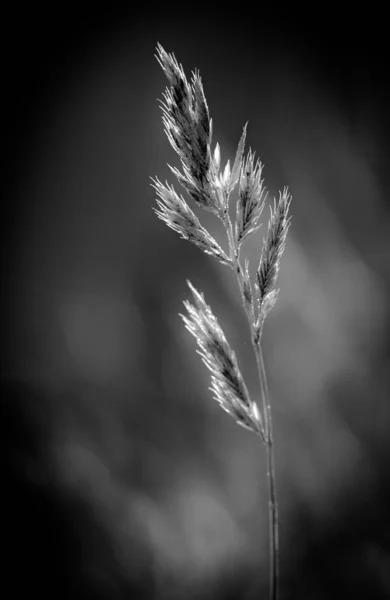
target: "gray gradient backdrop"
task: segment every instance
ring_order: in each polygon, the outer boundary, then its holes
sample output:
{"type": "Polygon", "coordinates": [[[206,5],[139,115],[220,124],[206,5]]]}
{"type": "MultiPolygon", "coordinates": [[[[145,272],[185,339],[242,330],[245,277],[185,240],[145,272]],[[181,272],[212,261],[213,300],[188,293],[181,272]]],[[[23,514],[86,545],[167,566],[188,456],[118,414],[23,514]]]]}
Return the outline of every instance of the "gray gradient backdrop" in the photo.
{"type": "MultiPolygon", "coordinates": [[[[265,456],[259,440],[239,427],[211,400],[207,373],[178,315],[187,296],[186,278],[204,292],[235,351],[252,395],[259,395],[255,364],[235,282],[230,272],[162,224],[151,210],[156,203],[149,176],[174,182],[166,165],[179,162],[164,136],[158,102],[167,83],[154,55],[156,41],[175,53],[188,75],[195,67],[200,70],[223,161],[233,157],[244,123],[249,121],[247,142],[262,160],[270,199],[287,184],[292,194],[292,223],[279,277],[280,297],[264,328],[264,350],[274,417],[281,537],[281,599],[384,598],[390,597],[389,434],[389,186],[388,73],[380,15],[333,17],[318,10],[302,14],[236,7],[231,15],[194,4],[176,12],[175,8],[118,15],[85,11],[51,14],[39,9],[5,19],[9,33],[4,62],[7,109],[5,113],[7,161],[3,181],[3,394],[2,413],[7,562],[6,575],[16,597],[25,584],[43,598],[238,598],[246,600],[268,597],[268,537],[265,456]]],[[[214,217],[196,210],[204,225],[226,247],[223,231],[214,217]]],[[[259,257],[262,233],[244,247],[254,269],[259,257]]]]}

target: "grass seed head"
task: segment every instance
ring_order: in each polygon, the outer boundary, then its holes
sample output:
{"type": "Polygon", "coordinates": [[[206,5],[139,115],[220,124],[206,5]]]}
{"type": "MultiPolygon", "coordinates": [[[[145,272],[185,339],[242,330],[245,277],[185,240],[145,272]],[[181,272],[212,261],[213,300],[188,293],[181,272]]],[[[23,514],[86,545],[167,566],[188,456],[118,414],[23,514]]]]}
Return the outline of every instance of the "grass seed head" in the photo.
{"type": "Polygon", "coordinates": [[[206,253],[214,256],[223,264],[230,266],[232,262],[216,241],[202,225],[197,217],[188,205],[184,199],[175,192],[174,188],[167,183],[165,185],[157,178],[152,180],[154,188],[159,198],[157,201],[158,209],[154,209],[158,217],[162,220],[172,229],[180,234],[182,238],[190,241],[199,247],[206,253]]]}
{"type": "Polygon", "coordinates": [[[261,178],[263,166],[257,158],[255,163],[255,155],[250,149],[244,162],[242,162],[239,180],[239,193],[236,214],[236,235],[237,243],[240,244],[248,237],[258,231],[261,225],[259,221],[264,205],[266,195],[263,186],[263,181],[261,178]]]}
{"type": "Polygon", "coordinates": [[[226,339],[224,334],[210,308],[206,303],[204,297],[188,282],[194,301],[194,305],[187,301],[183,302],[189,316],[181,315],[187,329],[195,338],[199,348],[198,352],[211,373],[211,390],[214,394],[214,398],[221,406],[227,412],[241,425],[254,432],[261,435],[263,430],[261,415],[256,404],[252,401],[238,366],[236,356],[226,339]]]}
{"type": "Polygon", "coordinates": [[[197,71],[193,71],[191,83],[187,80],[182,67],[177,61],[173,54],[168,54],[158,43],[156,57],[169,81],[170,87],[166,88],[162,103],[163,121],[165,132],[171,145],[180,158],[183,170],[181,174],[177,169],[173,172],[195,202],[201,207],[218,214],[218,199],[212,188],[212,160],[211,153],[212,125],[200,75],[197,71]]]}
{"type": "Polygon", "coordinates": [[[283,193],[280,193],[278,202],[274,201],[274,208],[271,207],[271,216],[268,225],[267,237],[263,241],[263,245],[259,264],[256,275],[257,280],[256,287],[260,311],[267,306],[266,301],[268,298],[268,311],[272,308],[276,301],[275,293],[270,297],[271,291],[277,279],[281,257],[285,248],[286,238],[290,224],[290,219],[288,215],[291,199],[288,189],[284,188],[283,193]]]}

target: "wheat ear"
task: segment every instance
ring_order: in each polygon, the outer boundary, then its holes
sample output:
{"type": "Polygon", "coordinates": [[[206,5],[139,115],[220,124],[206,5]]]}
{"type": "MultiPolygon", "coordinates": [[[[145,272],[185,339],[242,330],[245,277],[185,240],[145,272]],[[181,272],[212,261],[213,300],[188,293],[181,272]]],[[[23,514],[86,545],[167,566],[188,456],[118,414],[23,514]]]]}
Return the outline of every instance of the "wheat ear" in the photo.
{"type": "Polygon", "coordinates": [[[199,73],[194,71],[190,82],[173,54],[169,54],[157,43],[157,59],[168,79],[169,85],[166,89],[162,103],[164,129],[171,145],[180,158],[181,170],[169,166],[179,183],[198,206],[215,214],[224,224],[228,241],[228,252],[224,251],[203,226],[183,197],[167,183],[163,184],[158,178],[152,179],[157,196],[157,215],[171,228],[231,269],[236,273],[243,305],[249,325],[252,343],[257,362],[262,401],[262,410],[251,398],[240,371],[236,357],[211,309],[206,303],[203,295],[188,281],[194,303],[185,300],[186,315],[181,315],[186,327],[197,341],[198,352],[211,373],[211,390],[220,406],[242,426],[260,436],[266,448],[269,497],[270,557],[270,600],[278,600],[279,570],[278,507],[276,489],[272,416],[261,342],[263,326],[266,316],[276,303],[278,291],[274,289],[290,223],[289,212],[291,197],[286,187],[275,199],[253,284],[250,277],[248,259],[241,265],[240,252],[243,242],[258,231],[261,226],[260,220],[266,197],[262,176],[262,165],[250,149],[244,158],[247,124],[244,128],[232,167],[228,160],[222,172],[220,147],[217,142],[212,153],[212,122],[199,73]],[[237,188],[238,193],[234,224],[229,213],[230,194],[237,188]]]}

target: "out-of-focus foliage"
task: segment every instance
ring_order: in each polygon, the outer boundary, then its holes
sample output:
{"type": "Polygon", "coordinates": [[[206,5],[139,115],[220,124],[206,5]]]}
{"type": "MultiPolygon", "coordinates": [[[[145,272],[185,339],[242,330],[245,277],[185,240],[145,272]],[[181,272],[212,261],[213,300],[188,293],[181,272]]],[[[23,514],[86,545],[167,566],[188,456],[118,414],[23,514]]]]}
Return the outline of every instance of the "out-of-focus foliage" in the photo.
{"type": "MultiPolygon", "coordinates": [[[[64,37],[61,60],[50,62],[49,48],[36,53],[40,67],[10,77],[12,83],[25,76],[24,102],[14,104],[15,120],[10,123],[10,168],[7,172],[8,216],[4,226],[3,315],[6,397],[2,404],[3,484],[5,503],[8,574],[14,585],[25,577],[34,592],[61,598],[166,598],[257,598],[267,591],[268,531],[264,451],[257,438],[240,429],[209,400],[208,377],[179,318],[188,278],[204,291],[238,357],[253,398],[258,393],[254,360],[234,276],[163,226],[153,213],[154,193],[149,184],[149,175],[169,176],[166,164],[175,160],[163,134],[158,104],[165,81],[152,53],[158,40],[191,68],[199,67],[222,154],[232,159],[243,122],[250,120],[247,143],[257,149],[271,193],[287,184],[294,197],[293,219],[280,272],[281,294],[264,330],[264,350],[274,413],[277,476],[280,505],[282,598],[387,597],[390,593],[389,443],[390,439],[388,302],[389,298],[388,176],[383,168],[390,157],[380,90],[374,79],[380,63],[361,63],[360,77],[336,80],[311,39],[304,45],[265,17],[261,36],[225,28],[216,20],[147,19],[135,16],[127,22],[103,28],[90,24],[91,38],[84,48],[80,31],[64,37]],[[51,68],[58,78],[50,82],[51,68]]],[[[216,218],[191,207],[220,245],[227,247],[216,218]]],[[[263,229],[242,246],[253,265],[258,263],[263,229]]]]}

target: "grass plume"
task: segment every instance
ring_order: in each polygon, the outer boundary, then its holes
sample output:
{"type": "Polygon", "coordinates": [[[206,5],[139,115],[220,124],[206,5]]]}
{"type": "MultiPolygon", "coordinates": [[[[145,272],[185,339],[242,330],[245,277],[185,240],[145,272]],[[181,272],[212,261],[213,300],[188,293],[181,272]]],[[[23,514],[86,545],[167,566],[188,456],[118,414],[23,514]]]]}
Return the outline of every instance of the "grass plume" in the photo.
{"type": "Polygon", "coordinates": [[[211,385],[210,389],[213,393],[215,399],[225,411],[233,417],[240,425],[264,438],[264,430],[261,415],[255,402],[251,400],[245,383],[238,367],[236,356],[226,339],[224,334],[210,308],[206,303],[203,295],[196,290],[188,280],[188,284],[193,296],[194,304],[184,300],[184,305],[187,310],[188,316],[181,315],[187,329],[195,338],[200,349],[198,351],[202,358],[204,363],[211,372],[211,385]]]}
{"type": "Polygon", "coordinates": [[[168,165],[174,176],[197,206],[213,213],[222,221],[227,235],[228,251],[223,250],[203,226],[183,197],[176,192],[173,186],[154,178],[152,183],[157,195],[156,215],[171,228],[234,271],[236,275],[243,306],[247,317],[252,343],[257,363],[262,403],[257,403],[251,398],[238,366],[237,359],[211,309],[200,292],[188,281],[194,302],[183,301],[187,314],[181,316],[187,329],[196,339],[199,353],[211,374],[211,390],[217,403],[243,427],[259,436],[266,449],[269,499],[270,553],[270,600],[277,600],[279,587],[279,534],[274,457],[274,448],[271,407],[261,343],[261,336],[265,318],[277,301],[278,291],[274,289],[290,223],[289,212],[291,197],[286,187],[275,199],[259,259],[255,281],[251,281],[248,258],[241,265],[240,250],[244,241],[258,232],[261,226],[260,220],[267,195],[262,177],[263,166],[250,148],[245,157],[246,124],[241,135],[232,168],[229,159],[221,169],[221,151],[218,142],[212,152],[212,123],[199,72],[194,71],[189,83],[182,67],[173,55],[166,52],[161,45],[157,44],[157,59],[168,80],[162,103],[162,119],[165,132],[172,147],[180,158],[181,169],[168,165]],[[238,195],[233,223],[229,212],[230,196],[237,187],[238,195]]]}

